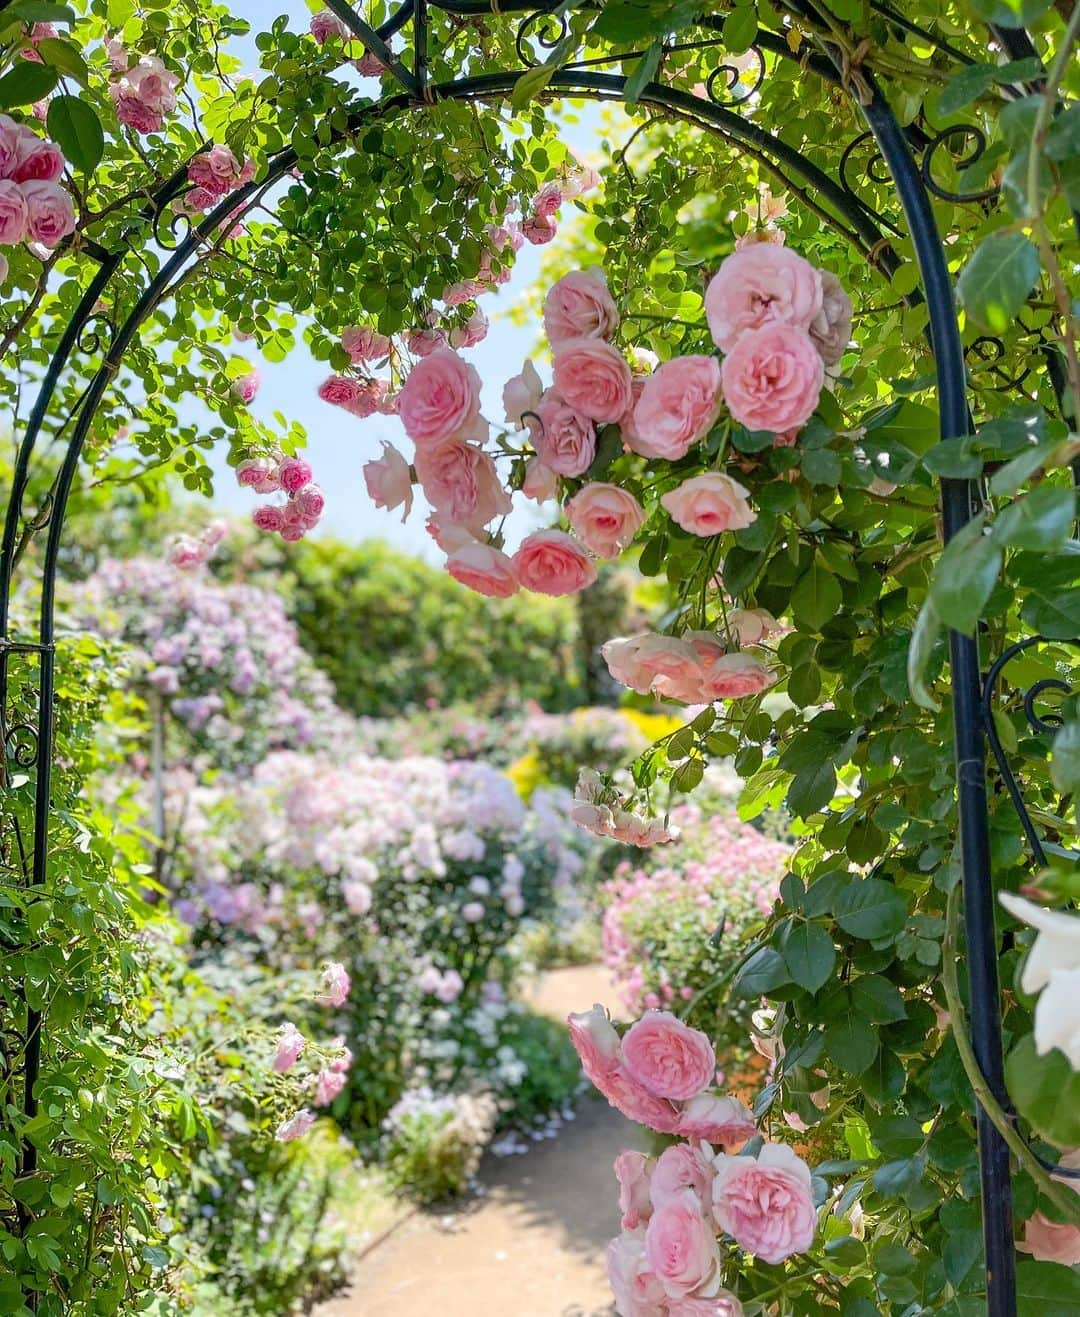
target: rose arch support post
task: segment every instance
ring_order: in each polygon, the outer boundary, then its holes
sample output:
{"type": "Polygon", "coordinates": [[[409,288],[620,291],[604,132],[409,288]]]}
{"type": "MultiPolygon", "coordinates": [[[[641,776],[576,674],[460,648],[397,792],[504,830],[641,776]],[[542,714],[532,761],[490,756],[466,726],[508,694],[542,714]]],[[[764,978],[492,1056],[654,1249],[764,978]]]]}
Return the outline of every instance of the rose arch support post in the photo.
{"type": "MultiPolygon", "coordinates": [[[[232,212],[248,207],[297,162],[290,147],[269,158],[261,180],[248,182],[212,209],[177,242],[137,298],[131,313],[100,342],[83,338],[99,297],[120,273],[127,252],[100,253],[99,266],[59,343],[20,440],[0,559],[0,733],[4,732],[6,668],[11,655],[36,656],[39,664],[35,823],[30,884],[43,885],[49,860],[49,794],[54,722],[54,592],[65,510],[84,440],[128,346],[209,237],[232,212]],[[46,419],[52,417],[57,384],[74,354],[101,356],[70,420],[70,437],[43,525],[48,524],[37,643],[12,643],[8,630],[8,604],[18,560],[17,543],[29,520],[22,507],[31,458],[46,419]]],[[[903,131],[866,68],[852,75],[835,47],[802,58],[790,50],[781,32],[758,32],[760,47],[842,87],[862,111],[895,186],[918,261],[935,363],[942,439],[958,437],[970,432],[963,351],[946,260],[923,173],[912,152],[911,127],[903,131]]],[[[1005,1107],[995,928],[992,899],[979,655],[976,639],[951,631],[950,642],[961,856],[974,1052],[994,1094],[1005,1107]]],[[[738,102],[701,97],[652,81],[634,98],[717,134],[782,180],[793,175],[805,185],[819,213],[887,275],[900,263],[877,223],[883,219],[842,180],[836,181],[786,143],[738,112],[738,102]]],[[[333,132],[336,144],[379,116],[418,110],[444,99],[495,101],[510,98],[524,69],[518,68],[431,84],[427,80],[430,33],[426,9],[462,16],[526,14],[525,24],[544,15],[559,23],[556,2],[475,0],[406,0],[379,29],[371,29],[345,0],[329,0],[330,6],[372,49],[385,52],[388,37],[412,24],[413,68],[392,57],[387,66],[401,89],[377,104],[353,108],[345,128],[333,132]]],[[[989,1317],[1016,1317],[1015,1264],[1007,1146],[981,1108],[977,1109],[989,1317]]],[[[550,94],[626,101],[627,77],[584,66],[632,59],[633,52],[561,67],[547,83],[550,94]]],[[[969,481],[944,480],[940,489],[945,537],[949,539],[971,520],[977,490],[969,481]]],[[[33,1115],[42,1021],[29,1011],[25,1039],[25,1109],[33,1115]]],[[[156,222],[187,185],[183,168],[152,195],[151,214],[156,222]]],[[[23,1148],[24,1173],[34,1169],[35,1151],[29,1142],[23,1148]]],[[[715,34],[716,20],[705,19],[702,27],[715,34]]],[[[706,44],[723,46],[722,37],[712,35],[706,44]]]]}

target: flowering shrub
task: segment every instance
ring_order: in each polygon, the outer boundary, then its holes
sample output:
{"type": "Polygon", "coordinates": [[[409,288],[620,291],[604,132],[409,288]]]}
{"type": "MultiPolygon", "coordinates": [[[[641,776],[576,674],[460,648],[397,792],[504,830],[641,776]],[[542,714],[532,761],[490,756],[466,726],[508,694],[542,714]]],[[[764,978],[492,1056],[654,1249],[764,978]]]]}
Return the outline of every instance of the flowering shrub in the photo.
{"type": "Polygon", "coordinates": [[[302,651],[280,595],[246,585],[218,585],[197,569],[204,551],[201,543],[190,537],[196,570],[152,559],[107,560],[78,588],[70,608],[79,623],[98,633],[129,645],[142,689],[153,694],[174,717],[194,749],[208,753],[217,764],[232,765],[256,763],[271,747],[313,744],[329,737],[336,716],[330,684],[302,651]]]}
{"type": "Polygon", "coordinates": [[[434,1095],[428,1087],[407,1090],[390,1111],[384,1121],[386,1164],[392,1181],[424,1201],[434,1201],[462,1193],[470,1183],[494,1128],[495,1104],[490,1095],[434,1095]]]}

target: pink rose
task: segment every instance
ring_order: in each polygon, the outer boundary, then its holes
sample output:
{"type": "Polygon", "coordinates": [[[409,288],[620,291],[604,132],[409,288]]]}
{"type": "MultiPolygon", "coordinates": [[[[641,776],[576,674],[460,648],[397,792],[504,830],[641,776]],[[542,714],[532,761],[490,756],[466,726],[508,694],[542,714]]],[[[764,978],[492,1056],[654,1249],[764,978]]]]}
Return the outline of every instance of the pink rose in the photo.
{"type": "Polygon", "coordinates": [[[705,537],[748,527],[756,520],[756,515],[747,502],[748,491],[731,477],[715,472],[707,472],[683,482],[680,486],[662,496],[660,502],[678,526],[692,534],[705,537]]]}
{"type": "Polygon", "coordinates": [[[594,421],[617,421],[629,410],[632,400],[632,379],[629,366],[617,350],[601,340],[589,338],[565,339],[555,356],[553,373],[555,388],[570,406],[594,421]]]}
{"type": "Polygon", "coordinates": [[[272,1065],[273,1070],[278,1073],[286,1073],[294,1064],[306,1047],[306,1038],[292,1023],[287,1023],[282,1026],[277,1039],[275,1053],[272,1065]]]}
{"type": "Polygon", "coordinates": [[[359,879],[344,879],[342,883],[342,893],[346,906],[350,913],[363,916],[370,911],[373,901],[373,893],[369,884],[359,879]]]}
{"type": "Polygon", "coordinates": [[[645,1255],[648,1265],[659,1281],[666,1295],[673,1298],[686,1297],[694,1291],[708,1288],[715,1280],[719,1270],[720,1254],[713,1228],[704,1215],[703,1205],[692,1190],[685,1189],[656,1207],[647,1227],[645,1237],[645,1255]]]}
{"type": "Polygon", "coordinates": [[[312,523],[317,522],[321,517],[325,508],[325,493],[317,484],[309,483],[303,487],[292,496],[292,500],[301,515],[312,523]]]}
{"type": "Polygon", "coordinates": [[[504,387],[502,396],[506,422],[518,429],[524,428],[524,417],[526,412],[535,412],[543,393],[543,386],[532,360],[526,360],[520,374],[510,379],[504,387]]]}
{"type": "Polygon", "coordinates": [[[10,176],[17,182],[23,183],[35,180],[50,182],[59,178],[65,168],[65,160],[60,148],[50,141],[46,141],[29,132],[24,132],[20,137],[18,145],[18,159],[15,170],[10,176]]]}
{"type": "Polygon", "coordinates": [[[0,179],[11,179],[18,167],[20,152],[26,137],[32,137],[35,142],[40,141],[36,134],[5,114],[0,114],[0,179]]]}
{"type": "Polygon", "coordinates": [[[130,60],[128,53],[119,38],[108,38],[104,44],[110,66],[115,72],[123,72],[127,70],[130,60]]]}
{"type": "Polygon", "coordinates": [[[231,391],[234,397],[244,404],[250,404],[257,394],[260,382],[260,375],[257,369],[233,380],[231,387],[231,391]]]}
{"type": "Polygon", "coordinates": [[[563,203],[563,194],[559,184],[550,181],[542,187],[535,197],[532,208],[534,214],[546,220],[552,219],[557,213],[563,203]]]}
{"type": "Polygon", "coordinates": [[[349,40],[351,33],[342,20],[328,10],[324,10],[315,14],[310,21],[309,29],[317,44],[322,46],[332,37],[338,37],[344,40],[349,40]]]}
{"type": "Polygon", "coordinates": [[[460,974],[455,970],[451,969],[446,971],[442,976],[439,986],[435,990],[435,996],[442,1004],[449,1005],[456,1001],[464,989],[464,982],[460,974]]]}
{"type": "Polygon", "coordinates": [[[521,491],[525,497],[540,503],[556,498],[558,491],[558,474],[542,463],[538,457],[529,458],[526,466],[521,491]]]}
{"type": "Polygon", "coordinates": [[[460,349],[466,349],[476,345],[486,338],[489,327],[489,321],[482,309],[476,308],[463,325],[454,327],[450,332],[449,340],[452,347],[460,349]]]}
{"type": "Polygon", "coordinates": [[[279,533],[285,528],[285,517],[283,508],[270,505],[264,505],[255,509],[252,515],[252,521],[256,528],[264,532],[279,533]]]}
{"type": "Polygon", "coordinates": [[[126,70],[120,82],[126,96],[136,97],[148,111],[160,117],[173,112],[177,104],[176,91],[180,80],[178,76],[170,71],[159,58],[152,56],[143,56],[136,65],[126,70]]]}
{"type": "Polygon", "coordinates": [[[323,401],[342,408],[363,419],[372,414],[374,410],[373,400],[366,395],[365,391],[359,382],[351,377],[336,375],[328,377],[318,388],[318,395],[323,401]],[[371,410],[365,409],[371,402],[371,410]]]}
{"type": "Polygon", "coordinates": [[[757,242],[726,258],[704,293],[706,315],[713,340],[724,353],[731,352],[744,333],[773,324],[781,324],[807,331],[821,310],[823,300],[821,275],[810,263],[786,247],[757,242]]]}
{"type": "Polygon", "coordinates": [[[809,1167],[788,1146],[779,1144],[765,1144],[756,1157],[720,1155],[714,1159],[713,1212],[720,1229],[731,1236],[740,1247],[765,1262],[777,1263],[810,1247],[815,1234],[816,1220],[809,1167]]]}
{"type": "Polygon", "coordinates": [[[413,501],[412,479],[408,463],[394,446],[384,441],[382,459],[371,460],[364,465],[363,474],[368,493],[377,507],[391,511],[403,504],[402,523],[408,517],[413,501]]]}
{"type": "Polygon", "coordinates": [[[633,1025],[622,1040],[622,1057],[629,1074],[654,1096],[683,1101],[695,1096],[710,1084],[716,1068],[715,1051],[705,1034],[688,1026],[669,1012],[649,1012],[633,1025]]]}
{"type": "Polygon", "coordinates": [[[625,810],[615,810],[611,817],[609,833],[615,840],[644,849],[675,840],[678,835],[678,829],[669,827],[663,820],[647,817],[625,810]]]}
{"type": "Polygon", "coordinates": [[[242,460],[236,467],[236,478],[238,486],[254,488],[267,478],[271,469],[270,462],[264,459],[256,458],[242,460]]]}
{"type": "Polygon", "coordinates": [[[596,431],[592,421],[565,401],[553,388],[547,391],[536,408],[537,420],[529,425],[533,445],[541,462],[556,473],[567,476],[582,475],[594,461],[596,449],[596,431]]]}
{"type": "Polygon", "coordinates": [[[522,223],[522,233],[526,241],[533,245],[544,245],[550,242],[556,236],[557,226],[554,217],[546,218],[536,215],[531,215],[522,223]]]}
{"type": "Polygon", "coordinates": [[[349,994],[351,986],[350,977],[341,963],[330,961],[324,968],[321,981],[321,991],[316,997],[316,1001],[321,1005],[329,1007],[339,1007],[343,1005],[349,994]]]}
{"type": "Polygon", "coordinates": [[[543,315],[546,333],[550,344],[555,349],[568,340],[579,338],[594,338],[610,340],[618,329],[620,315],[608,289],[606,277],[600,269],[573,271],[557,281],[548,292],[543,307],[543,315]]]}
{"type": "Polygon", "coordinates": [[[625,1231],[609,1243],[606,1253],[606,1269],[616,1304],[616,1309],[620,1317],[664,1317],[668,1310],[664,1302],[664,1292],[657,1278],[649,1269],[644,1250],[644,1230],[625,1231]]]}
{"type": "Polygon", "coordinates": [[[853,309],[851,301],[837,276],[829,271],[822,271],[821,275],[823,294],[823,305],[809,327],[809,333],[823,360],[826,367],[833,367],[839,362],[850,340],[853,309]]]}
{"type": "Polygon", "coordinates": [[[746,332],[722,362],[721,373],[724,397],[733,418],[748,429],[781,432],[802,426],[816,408],[824,378],[824,365],[813,341],[805,331],[782,324],[773,324],[760,329],[746,332]]]}
{"type": "Polygon", "coordinates": [[[678,1120],[678,1113],[670,1102],[652,1095],[630,1076],[625,1067],[620,1063],[614,1070],[593,1081],[595,1086],[608,1102],[628,1118],[660,1133],[674,1133],[678,1120]]]}
{"type": "Polygon", "coordinates": [[[193,537],[185,534],[177,534],[169,542],[167,548],[167,561],[173,566],[181,570],[189,570],[200,565],[206,561],[208,551],[207,547],[193,537]]]}
{"type": "Polygon", "coordinates": [[[701,1093],[689,1100],[683,1107],[680,1115],[678,1131],[684,1137],[702,1139],[710,1143],[721,1145],[727,1150],[740,1148],[758,1132],[752,1113],[735,1097],[720,1096],[712,1093],[701,1093]]]}
{"type": "Polygon", "coordinates": [[[622,1214],[621,1227],[626,1230],[635,1229],[648,1220],[652,1210],[652,1202],[650,1195],[651,1160],[642,1153],[634,1150],[624,1150],[614,1160],[614,1171],[619,1184],[619,1207],[622,1214]]]}
{"type": "Polygon", "coordinates": [[[707,701],[740,698],[761,693],[773,685],[776,679],[775,675],[757,659],[751,655],[743,653],[732,653],[723,656],[710,666],[704,675],[703,698],[707,701]]]}
{"type": "Polygon", "coordinates": [[[22,188],[12,180],[0,180],[0,244],[5,246],[14,245],[22,241],[26,235],[28,215],[27,207],[22,188]]]}
{"type": "Polygon", "coordinates": [[[760,608],[745,609],[739,608],[727,613],[727,629],[736,637],[740,646],[756,645],[771,635],[780,631],[780,625],[768,610],[760,608]]]}
{"type": "MultiPolygon", "coordinates": [[[[1024,1223],[1024,1240],[1016,1246],[1020,1251],[1031,1254],[1036,1260],[1054,1262],[1067,1266],[1080,1265],[1080,1228],[1069,1223],[1053,1222],[1042,1211],[1037,1211],[1024,1223]]],[[[1074,1149],[1060,1157],[1060,1165],[1071,1170],[1080,1170],[1080,1149],[1074,1149]]],[[[1080,1180],[1056,1174],[1052,1177],[1080,1194],[1080,1180]]]]}
{"type": "Polygon", "coordinates": [[[348,1078],[344,1072],[329,1067],[320,1071],[317,1077],[314,1101],[316,1106],[322,1107],[330,1105],[334,1100],[344,1089],[348,1078]]]}
{"type": "Polygon", "coordinates": [[[568,535],[558,530],[542,530],[527,536],[513,557],[518,580],[523,587],[534,592],[557,596],[577,593],[594,583],[597,577],[595,566],[582,547],[568,535]]]}
{"type": "Polygon", "coordinates": [[[354,62],[355,69],[361,76],[376,77],[381,75],[385,70],[386,66],[379,57],[369,52],[354,62]]]}
{"type": "Polygon", "coordinates": [[[585,485],[566,505],[565,511],[569,524],[586,546],[600,557],[615,557],[629,545],[645,520],[644,510],[633,495],[613,484],[597,482],[585,485]]]}
{"type": "Polygon", "coordinates": [[[737,1296],[726,1290],[720,1290],[714,1295],[707,1298],[690,1296],[672,1301],[667,1310],[667,1317],[744,1317],[744,1310],[737,1296]]]}
{"type": "Polygon", "coordinates": [[[440,348],[446,347],[448,342],[445,334],[437,328],[431,327],[425,329],[409,331],[405,336],[405,340],[408,351],[417,357],[424,358],[440,348]]]}
{"type": "Polygon", "coordinates": [[[56,246],[75,229],[75,212],[68,192],[54,182],[35,180],[21,185],[27,214],[27,238],[50,248],[56,246]]]}
{"type": "Polygon", "coordinates": [[[666,1148],[660,1155],[653,1170],[650,1186],[651,1200],[655,1207],[677,1198],[687,1189],[693,1190],[698,1200],[711,1204],[712,1165],[701,1149],[685,1143],[677,1143],[666,1148]]]}
{"type": "Polygon", "coordinates": [[[471,542],[453,552],[447,560],[446,569],[455,580],[480,593],[490,597],[504,598],[516,593],[518,586],[512,562],[506,555],[492,547],[478,542],[471,542]]]}
{"type": "Polygon", "coordinates": [[[244,169],[230,148],[222,144],[211,147],[208,151],[193,158],[188,164],[188,177],[196,187],[207,192],[216,199],[223,197],[242,180],[244,169]]]}
{"type": "Polygon", "coordinates": [[[580,1058],[585,1076],[595,1085],[619,1068],[619,1038],[603,1006],[595,1003],[589,1012],[569,1013],[567,1020],[571,1041],[580,1058]]]}
{"type": "Polygon", "coordinates": [[[368,327],[350,327],[342,331],[341,344],[354,364],[382,360],[389,355],[391,345],[389,338],[368,327]]]}
{"type": "Polygon", "coordinates": [[[476,542],[474,534],[468,527],[460,525],[432,513],[427,518],[425,528],[440,549],[449,555],[468,544],[476,542]]]}
{"type": "MultiPolygon", "coordinates": [[[[160,131],[163,125],[163,115],[146,104],[137,93],[122,79],[110,82],[108,90],[114,104],[119,122],[124,126],[144,135],[160,131]]],[[[209,201],[215,199],[202,189],[193,189],[183,200],[192,211],[206,209],[209,201]]]]}
{"type": "Polygon", "coordinates": [[[415,458],[415,470],[427,500],[435,510],[449,519],[477,531],[497,516],[507,514],[511,509],[510,499],[502,485],[492,458],[480,448],[461,439],[450,439],[418,449],[415,458]]]}
{"type": "Polygon", "coordinates": [[[634,637],[613,639],[600,648],[614,679],[642,694],[652,693],[693,703],[699,700],[702,674],[701,661],[695,648],[684,638],[646,633],[634,637]]]}
{"type": "Polygon", "coordinates": [[[301,1109],[290,1118],[279,1125],[275,1132],[275,1139],[280,1142],[291,1142],[304,1136],[315,1123],[315,1116],[306,1109],[301,1109]]]}
{"type": "Polygon", "coordinates": [[[624,427],[624,438],[631,450],[648,457],[676,460],[707,435],[717,417],[721,404],[721,371],[715,358],[702,355],[689,355],[672,359],[643,379],[628,427],[624,427]]]}
{"type": "Polygon", "coordinates": [[[419,447],[433,445],[447,439],[473,436],[465,432],[478,429],[479,413],[480,378],[475,368],[465,362],[451,348],[440,348],[415,364],[399,394],[399,413],[406,432],[419,447]]]}
{"type": "Polygon", "coordinates": [[[286,457],[279,463],[278,476],[281,488],[289,493],[294,493],[300,490],[312,480],[313,472],[309,463],[303,459],[296,457],[286,457]]]}

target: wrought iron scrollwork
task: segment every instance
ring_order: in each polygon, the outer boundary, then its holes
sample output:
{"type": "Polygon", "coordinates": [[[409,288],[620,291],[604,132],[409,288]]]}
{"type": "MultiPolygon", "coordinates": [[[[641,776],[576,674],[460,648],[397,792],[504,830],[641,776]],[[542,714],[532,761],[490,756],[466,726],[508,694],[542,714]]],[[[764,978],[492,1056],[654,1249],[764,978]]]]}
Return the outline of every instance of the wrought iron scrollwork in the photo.
{"type": "Polygon", "coordinates": [[[933,177],[935,158],[944,146],[958,175],[971,168],[981,160],[987,149],[987,137],[980,127],[972,124],[956,124],[945,128],[930,139],[924,150],[920,168],[927,190],[940,199],[953,203],[975,203],[995,198],[1001,190],[997,184],[972,191],[957,191],[946,187],[933,177]]]}
{"type": "Polygon", "coordinates": [[[114,341],[118,326],[106,310],[96,310],[88,317],[79,330],[75,343],[76,349],[81,353],[92,356],[107,353],[114,341]]]}
{"type": "Polygon", "coordinates": [[[891,178],[886,162],[876,145],[873,132],[867,129],[851,140],[842,153],[838,167],[839,180],[845,192],[857,202],[879,223],[897,235],[902,231],[895,222],[867,201],[864,194],[866,184],[886,188],[891,185],[891,178]],[[858,157],[865,151],[865,156],[861,164],[861,174],[856,174],[858,157]]]}
{"type": "Polygon", "coordinates": [[[972,376],[973,387],[999,392],[1006,392],[1019,387],[1028,378],[1032,368],[1031,364],[1032,356],[1028,354],[1018,373],[1011,374],[999,364],[1006,359],[1007,350],[1001,339],[991,336],[980,336],[965,347],[965,358],[972,376]]]}
{"type": "MultiPolygon", "coordinates": [[[[999,679],[1006,666],[1024,652],[1040,644],[1074,646],[1080,648],[1080,639],[1053,640],[1040,635],[1026,638],[1008,647],[991,666],[983,683],[982,700],[982,713],[985,730],[997,766],[1006,790],[1017,814],[1035,860],[1040,867],[1047,863],[1046,848],[1024,799],[1021,787],[1005,753],[993,715],[994,703],[999,679]]],[[[1052,738],[1065,721],[1054,708],[1040,710],[1035,706],[1047,691],[1056,691],[1064,695],[1073,694],[1073,686],[1061,676],[1042,678],[1020,692],[1023,712],[1027,724],[1035,734],[1052,738]]]]}
{"type": "Polygon", "coordinates": [[[715,105],[726,106],[737,105],[757,93],[765,82],[767,69],[764,52],[758,45],[751,45],[746,53],[751,61],[740,64],[728,58],[709,74],[705,86],[708,97],[715,105]],[[747,83],[743,79],[753,66],[755,70],[752,83],[747,83]]]}
{"type": "Polygon", "coordinates": [[[7,757],[15,767],[22,769],[30,769],[36,766],[40,745],[40,740],[37,728],[30,722],[20,722],[5,728],[5,752],[7,757]]]}
{"type": "Polygon", "coordinates": [[[525,68],[536,67],[539,63],[531,47],[532,43],[543,52],[553,51],[569,33],[569,20],[563,15],[541,10],[526,15],[518,25],[515,37],[515,47],[519,59],[525,68]]]}
{"type": "Polygon", "coordinates": [[[158,246],[167,251],[175,251],[190,235],[194,229],[193,217],[185,210],[176,206],[178,201],[182,204],[183,192],[162,199],[156,206],[152,218],[152,227],[154,239],[158,246]]]}

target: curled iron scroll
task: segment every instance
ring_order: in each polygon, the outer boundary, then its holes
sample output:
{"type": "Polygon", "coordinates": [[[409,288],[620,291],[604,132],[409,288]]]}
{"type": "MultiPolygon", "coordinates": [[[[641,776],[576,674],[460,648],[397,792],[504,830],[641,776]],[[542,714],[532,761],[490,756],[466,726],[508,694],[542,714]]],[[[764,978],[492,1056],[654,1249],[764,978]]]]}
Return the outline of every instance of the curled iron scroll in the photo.
{"type": "Polygon", "coordinates": [[[757,93],[765,82],[767,69],[764,52],[757,45],[753,45],[744,53],[749,60],[739,57],[740,63],[728,58],[709,74],[705,85],[707,97],[716,105],[725,106],[737,105],[757,93]],[[751,71],[752,65],[756,65],[752,83],[743,82],[744,76],[751,71]]]}
{"type": "Polygon", "coordinates": [[[1006,347],[1000,338],[984,335],[976,338],[965,347],[965,359],[971,371],[973,387],[985,389],[995,392],[1007,392],[1019,387],[1029,376],[1032,368],[1030,364],[1023,364],[1017,374],[1011,374],[999,364],[1007,357],[1006,347]]]}
{"type": "Polygon", "coordinates": [[[550,52],[556,49],[569,33],[569,20],[563,15],[540,9],[527,15],[519,23],[515,38],[515,48],[522,65],[527,68],[536,67],[540,62],[529,47],[532,42],[542,51],[550,52]]]}
{"type": "MultiPolygon", "coordinates": [[[[1041,644],[1071,645],[1080,648],[1080,639],[1055,640],[1042,636],[1027,637],[1008,647],[992,665],[983,683],[982,700],[983,723],[994,758],[1011,801],[1018,816],[1036,862],[1041,868],[1047,864],[1046,850],[1023,797],[1020,785],[1008,761],[993,715],[993,708],[999,677],[1010,662],[1028,649],[1041,644]]],[[[1034,733],[1052,737],[1065,720],[1055,711],[1038,712],[1036,702],[1046,691],[1053,690],[1069,695],[1074,688],[1061,677],[1047,677],[1039,680],[1021,692],[1024,717],[1034,733]]]]}
{"type": "Polygon", "coordinates": [[[973,203],[995,198],[1000,190],[998,185],[967,192],[951,190],[935,180],[933,174],[935,157],[944,146],[957,172],[961,173],[977,164],[987,150],[987,137],[980,127],[970,124],[956,124],[945,128],[928,141],[923,154],[920,168],[925,185],[932,194],[942,200],[954,203],[973,203]]]}
{"type": "Polygon", "coordinates": [[[8,726],[5,732],[5,751],[8,759],[19,769],[31,769],[36,765],[39,751],[39,735],[36,727],[27,721],[8,726]]]}
{"type": "Polygon", "coordinates": [[[859,185],[866,184],[888,188],[891,184],[891,176],[882,154],[877,148],[873,134],[869,129],[852,138],[842,153],[838,168],[839,180],[845,192],[879,223],[898,235],[901,231],[895,222],[867,201],[859,185]],[[861,165],[861,177],[856,177],[857,157],[865,150],[867,154],[861,165]]]}

